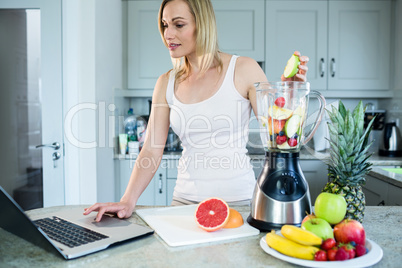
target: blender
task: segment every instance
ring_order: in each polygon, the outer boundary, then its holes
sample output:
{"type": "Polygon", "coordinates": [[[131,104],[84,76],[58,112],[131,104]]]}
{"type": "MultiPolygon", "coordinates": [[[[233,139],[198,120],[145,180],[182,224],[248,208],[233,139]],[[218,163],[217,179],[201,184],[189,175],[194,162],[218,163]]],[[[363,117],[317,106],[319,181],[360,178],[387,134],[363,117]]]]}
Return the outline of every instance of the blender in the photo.
{"type": "Polygon", "coordinates": [[[247,220],[249,224],[263,231],[281,228],[285,224],[300,226],[305,215],[311,213],[311,202],[308,184],[304,176],[299,163],[300,148],[312,138],[323,116],[325,104],[325,99],[319,92],[310,90],[310,84],[306,82],[262,82],[255,83],[257,104],[257,116],[260,128],[260,134],[265,152],[265,162],[262,170],[257,180],[251,204],[251,213],[247,220]],[[305,130],[309,96],[314,96],[318,99],[319,107],[317,116],[306,134],[305,130]]]}

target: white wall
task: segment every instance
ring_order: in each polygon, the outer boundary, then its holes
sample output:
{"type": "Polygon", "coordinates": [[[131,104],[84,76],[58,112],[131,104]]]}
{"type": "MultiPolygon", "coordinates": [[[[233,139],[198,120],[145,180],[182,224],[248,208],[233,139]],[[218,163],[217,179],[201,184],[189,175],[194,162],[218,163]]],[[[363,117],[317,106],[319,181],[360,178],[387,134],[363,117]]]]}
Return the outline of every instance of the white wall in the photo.
{"type": "Polygon", "coordinates": [[[114,181],[113,146],[109,141],[109,137],[114,135],[114,124],[110,133],[108,120],[111,114],[109,104],[113,104],[113,88],[122,87],[122,0],[70,0],[63,2],[63,82],[65,118],[71,119],[65,126],[65,140],[66,158],[65,162],[66,194],[66,204],[88,204],[99,201],[115,201],[114,181]]]}

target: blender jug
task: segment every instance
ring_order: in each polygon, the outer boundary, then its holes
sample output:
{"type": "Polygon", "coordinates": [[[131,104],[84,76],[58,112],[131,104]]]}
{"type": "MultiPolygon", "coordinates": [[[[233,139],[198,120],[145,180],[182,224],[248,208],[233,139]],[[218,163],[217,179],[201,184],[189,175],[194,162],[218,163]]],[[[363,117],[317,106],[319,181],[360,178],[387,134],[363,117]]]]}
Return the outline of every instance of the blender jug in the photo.
{"type": "Polygon", "coordinates": [[[306,82],[266,82],[255,84],[257,103],[257,117],[259,122],[261,139],[266,153],[266,157],[263,169],[257,180],[251,205],[251,213],[247,220],[249,224],[263,231],[279,228],[285,224],[290,224],[299,226],[306,213],[311,213],[311,206],[309,186],[304,176],[299,163],[299,152],[302,146],[312,138],[321,120],[325,105],[325,98],[318,92],[310,90],[310,84],[306,82]],[[309,97],[311,95],[317,96],[320,106],[317,116],[306,136],[305,131],[309,97]]]}
{"type": "Polygon", "coordinates": [[[257,115],[260,127],[260,134],[262,141],[265,150],[271,152],[279,152],[286,153],[299,152],[302,145],[306,144],[313,136],[321,120],[324,111],[325,103],[324,97],[318,91],[310,91],[310,84],[307,82],[264,82],[260,83],[255,83],[256,91],[258,115],[257,115]],[[309,133],[305,134],[306,119],[307,115],[309,98],[310,95],[316,96],[320,104],[317,116],[310,128],[309,133]]]}

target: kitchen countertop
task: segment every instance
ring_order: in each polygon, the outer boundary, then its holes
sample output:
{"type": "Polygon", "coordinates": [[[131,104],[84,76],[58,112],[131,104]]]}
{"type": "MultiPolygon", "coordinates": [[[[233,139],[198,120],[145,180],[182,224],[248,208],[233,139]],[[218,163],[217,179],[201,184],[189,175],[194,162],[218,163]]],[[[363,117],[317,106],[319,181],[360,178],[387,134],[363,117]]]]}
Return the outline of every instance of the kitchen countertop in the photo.
{"type": "MultiPolygon", "coordinates": [[[[100,252],[73,260],[66,261],[60,257],[47,252],[1,229],[0,230],[0,267],[127,267],[258,267],[296,267],[291,264],[280,260],[264,252],[259,245],[259,240],[267,233],[261,233],[257,236],[235,239],[226,241],[173,248],[168,246],[156,233],[100,252]]],[[[401,252],[402,238],[400,231],[402,220],[402,207],[367,207],[364,223],[367,238],[376,242],[383,250],[383,259],[373,267],[399,267],[402,260],[401,252]]],[[[77,206],[66,206],[32,210],[27,212],[31,216],[49,212],[72,208],[77,206]]],[[[250,207],[235,207],[242,215],[245,220],[249,214],[250,207]]],[[[141,224],[145,224],[137,215],[133,215],[129,220],[141,224]]]]}
{"type": "Polygon", "coordinates": [[[384,181],[400,188],[402,188],[402,174],[400,174],[388,171],[378,167],[373,167],[369,174],[370,175],[376,178],[384,181]]]}

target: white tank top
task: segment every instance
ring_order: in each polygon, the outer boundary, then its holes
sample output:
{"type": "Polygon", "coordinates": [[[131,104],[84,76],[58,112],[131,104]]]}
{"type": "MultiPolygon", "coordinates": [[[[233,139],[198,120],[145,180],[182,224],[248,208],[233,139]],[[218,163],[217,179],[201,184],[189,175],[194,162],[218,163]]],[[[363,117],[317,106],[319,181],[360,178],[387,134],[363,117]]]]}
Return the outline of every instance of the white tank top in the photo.
{"type": "Polygon", "coordinates": [[[183,149],[182,155],[179,161],[177,180],[173,195],[187,200],[200,201],[210,197],[219,197],[228,202],[252,199],[256,179],[247,152],[246,145],[248,141],[248,128],[251,109],[250,101],[241,96],[234,84],[234,73],[237,56],[232,56],[223,83],[216,93],[206,100],[192,104],[184,104],[175,97],[174,91],[175,75],[171,72],[167,88],[166,98],[170,108],[170,123],[173,130],[179,137],[182,143],[183,149]]]}

